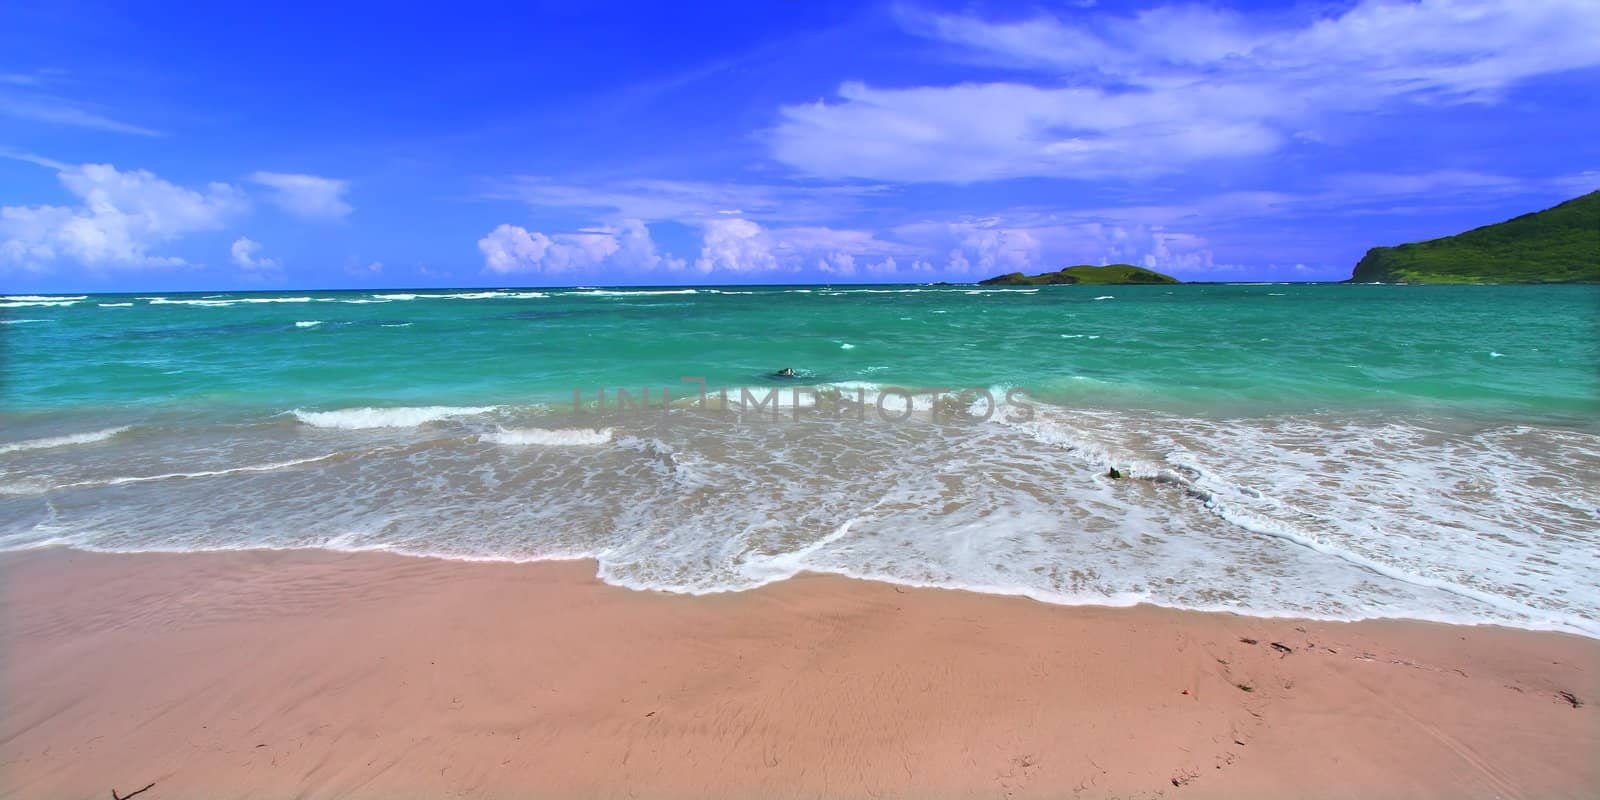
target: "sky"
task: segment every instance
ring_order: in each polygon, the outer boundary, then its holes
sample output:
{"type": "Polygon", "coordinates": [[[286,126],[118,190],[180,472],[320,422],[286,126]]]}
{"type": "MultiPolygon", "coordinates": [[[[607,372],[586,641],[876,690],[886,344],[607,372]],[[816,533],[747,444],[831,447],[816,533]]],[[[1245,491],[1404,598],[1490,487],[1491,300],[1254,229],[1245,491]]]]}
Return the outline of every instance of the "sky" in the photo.
{"type": "Polygon", "coordinates": [[[1600,186],[1600,4],[1592,0],[1348,0],[1344,2],[809,2],[338,4],[103,3],[57,0],[0,5],[0,292],[958,281],[1079,264],[1134,263],[1195,281],[1343,280],[1367,248],[1446,235],[1540,209],[1600,186]]]}

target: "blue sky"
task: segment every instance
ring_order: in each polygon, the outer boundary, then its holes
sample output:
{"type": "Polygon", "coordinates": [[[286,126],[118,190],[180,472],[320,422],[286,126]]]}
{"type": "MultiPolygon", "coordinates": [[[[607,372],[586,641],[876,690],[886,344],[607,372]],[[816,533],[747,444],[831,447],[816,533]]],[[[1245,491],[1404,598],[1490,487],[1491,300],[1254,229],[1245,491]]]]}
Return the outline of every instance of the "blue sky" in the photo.
{"type": "Polygon", "coordinates": [[[0,9],[0,292],[962,280],[1083,263],[1134,262],[1193,280],[1342,280],[1367,247],[1443,235],[1541,208],[1600,187],[1600,5],[1590,0],[1456,0],[1205,4],[1066,1],[1051,3],[465,3],[408,10],[396,6],[105,4],[62,0],[0,9]]]}

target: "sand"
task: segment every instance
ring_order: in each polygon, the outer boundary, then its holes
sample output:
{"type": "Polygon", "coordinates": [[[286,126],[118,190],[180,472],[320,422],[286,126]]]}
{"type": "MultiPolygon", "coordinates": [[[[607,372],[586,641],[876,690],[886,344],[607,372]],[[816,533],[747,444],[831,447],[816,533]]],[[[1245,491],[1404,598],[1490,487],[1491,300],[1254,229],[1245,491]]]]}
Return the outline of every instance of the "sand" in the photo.
{"type": "Polygon", "coordinates": [[[741,594],[691,597],[629,591],[597,582],[594,563],[477,564],[374,554],[270,553],[107,555],[58,550],[1,556],[0,798],[101,798],[155,784],[140,800],[192,798],[601,797],[1272,797],[1592,798],[1600,787],[1600,641],[1561,634],[1397,621],[1338,623],[1264,619],[1153,608],[1089,608],[810,575],[741,594]]]}

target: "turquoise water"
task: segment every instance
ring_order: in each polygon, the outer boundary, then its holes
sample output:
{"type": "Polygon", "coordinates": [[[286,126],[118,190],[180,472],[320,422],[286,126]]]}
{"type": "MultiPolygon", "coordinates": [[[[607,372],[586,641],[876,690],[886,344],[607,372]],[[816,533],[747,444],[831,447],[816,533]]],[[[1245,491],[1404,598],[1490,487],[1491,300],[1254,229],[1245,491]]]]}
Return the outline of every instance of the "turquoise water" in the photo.
{"type": "Polygon", "coordinates": [[[714,386],[760,385],[765,374],[789,366],[825,381],[859,381],[906,386],[1026,386],[1048,400],[1097,407],[1183,410],[1207,415],[1321,409],[1435,409],[1513,418],[1592,420],[1600,390],[1600,339],[1596,330],[1600,287],[1429,287],[1334,285],[1197,285],[1173,287],[1047,287],[1031,290],[954,287],[783,287],[618,291],[300,293],[273,295],[96,296],[61,306],[6,302],[4,406],[10,410],[103,409],[129,405],[281,410],[284,405],[337,408],[355,404],[485,404],[569,401],[574,387],[683,388],[682,376],[703,376],[714,386]]]}
{"type": "Polygon", "coordinates": [[[332,292],[3,298],[0,308],[0,549],[64,546],[119,551],[308,547],[495,559],[596,558],[602,578],[622,586],[690,592],[743,590],[806,570],[1032,596],[1049,602],[1159,605],[1331,618],[1404,617],[1600,632],[1600,286],[1454,287],[1279,284],[1006,288],[894,286],[332,292]],[[728,406],[684,407],[700,388],[685,376],[731,392],[728,406]],[[911,405],[890,387],[987,390],[936,402],[921,392],[911,405]],[[653,411],[616,414],[616,390],[650,395],[653,411]],[[845,401],[817,406],[798,387],[836,386],[845,401]],[[782,414],[740,406],[777,388],[782,414]],[[659,405],[663,388],[679,403],[669,412],[659,405]]]}

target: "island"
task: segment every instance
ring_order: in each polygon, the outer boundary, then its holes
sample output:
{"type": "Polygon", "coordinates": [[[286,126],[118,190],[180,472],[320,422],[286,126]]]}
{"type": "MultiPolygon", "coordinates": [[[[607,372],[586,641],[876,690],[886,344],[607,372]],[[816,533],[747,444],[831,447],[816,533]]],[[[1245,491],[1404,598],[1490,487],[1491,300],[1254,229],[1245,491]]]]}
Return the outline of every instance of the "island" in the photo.
{"type": "Polygon", "coordinates": [[[1355,268],[1350,282],[1491,284],[1496,283],[1567,283],[1600,281],[1600,190],[1543,210],[1452,236],[1389,247],[1377,247],[1368,251],[1355,268]]]}
{"type": "Polygon", "coordinates": [[[1018,272],[992,277],[978,282],[981,286],[1027,286],[1080,284],[1101,285],[1156,284],[1176,284],[1181,282],[1170,276],[1144,268],[1128,264],[1112,264],[1103,266],[1080,265],[1067,267],[1057,271],[1030,276],[1018,272]]]}

